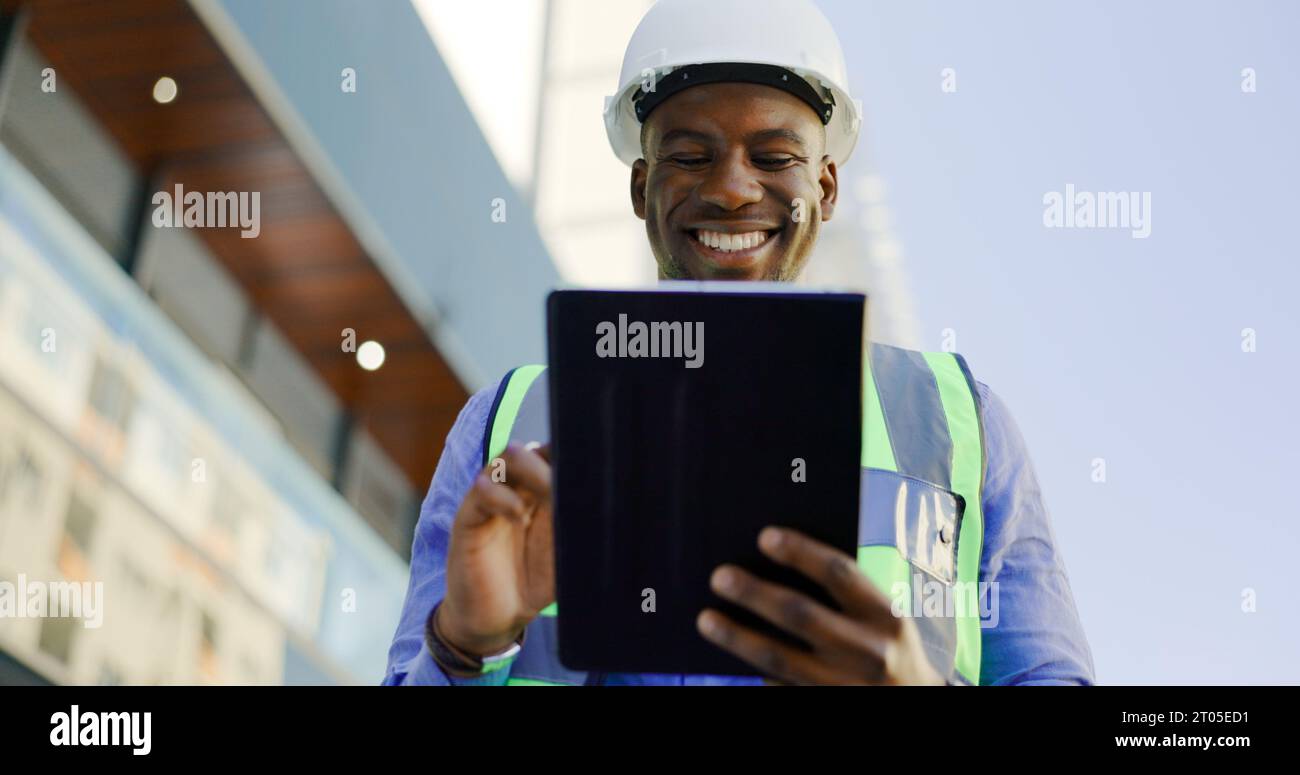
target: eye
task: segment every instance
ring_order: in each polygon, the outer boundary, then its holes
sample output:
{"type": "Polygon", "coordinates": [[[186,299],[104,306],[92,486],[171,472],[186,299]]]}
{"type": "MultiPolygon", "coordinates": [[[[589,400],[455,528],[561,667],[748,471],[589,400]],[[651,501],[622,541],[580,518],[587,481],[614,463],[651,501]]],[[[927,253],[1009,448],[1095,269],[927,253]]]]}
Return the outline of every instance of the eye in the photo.
{"type": "Polygon", "coordinates": [[[669,157],[669,161],[679,166],[690,169],[696,169],[705,165],[709,162],[709,158],[705,156],[695,155],[678,154],[669,157]]]}
{"type": "Polygon", "coordinates": [[[790,166],[799,161],[799,158],[791,155],[770,155],[757,156],[753,158],[753,163],[761,168],[769,170],[776,170],[783,169],[790,166]]]}

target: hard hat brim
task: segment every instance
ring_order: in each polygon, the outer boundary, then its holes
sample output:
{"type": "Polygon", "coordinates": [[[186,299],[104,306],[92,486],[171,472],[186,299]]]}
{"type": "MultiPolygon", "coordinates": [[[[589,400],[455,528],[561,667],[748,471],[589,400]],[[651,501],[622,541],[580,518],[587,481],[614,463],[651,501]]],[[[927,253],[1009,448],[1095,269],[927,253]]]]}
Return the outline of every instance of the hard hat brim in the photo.
{"type": "MultiPolygon", "coordinates": [[[[838,166],[847,161],[855,147],[861,123],[861,105],[835,84],[822,77],[819,73],[791,68],[772,62],[739,62],[735,63],[698,63],[703,64],[739,66],[752,65],[782,68],[794,73],[814,87],[829,93],[835,105],[830,120],[825,124],[827,153],[838,166]]],[[[640,144],[641,122],[638,118],[633,98],[642,88],[642,81],[633,81],[624,85],[618,94],[606,98],[604,116],[607,134],[612,150],[621,161],[630,166],[642,156],[640,144]]],[[[655,73],[655,78],[664,78],[680,67],[665,67],[655,73]]]]}

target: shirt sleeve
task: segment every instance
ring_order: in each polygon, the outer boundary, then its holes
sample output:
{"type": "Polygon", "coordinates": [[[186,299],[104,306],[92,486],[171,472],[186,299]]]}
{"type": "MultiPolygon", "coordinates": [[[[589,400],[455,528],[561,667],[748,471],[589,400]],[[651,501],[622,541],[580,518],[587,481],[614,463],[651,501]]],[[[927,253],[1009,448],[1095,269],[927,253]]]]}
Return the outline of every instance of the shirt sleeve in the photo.
{"type": "Polygon", "coordinates": [[[429,490],[423,502],[413,541],[409,583],[401,618],[390,649],[384,685],[498,685],[506,682],[510,672],[508,667],[471,679],[449,676],[436,665],[425,642],[425,628],[428,617],[445,592],[445,567],[451,527],[459,505],[473,480],[481,469],[486,424],[497,388],[493,386],[473,395],[462,410],[449,433],[429,490]]]}
{"type": "Polygon", "coordinates": [[[1092,656],[1082,628],[1061,554],[1058,550],[1043,496],[1021,433],[1004,404],[985,384],[978,383],[987,452],[987,466],[983,494],[984,541],[979,574],[981,582],[990,582],[989,614],[982,630],[981,684],[1091,684],[1095,682],[1092,656]]]}

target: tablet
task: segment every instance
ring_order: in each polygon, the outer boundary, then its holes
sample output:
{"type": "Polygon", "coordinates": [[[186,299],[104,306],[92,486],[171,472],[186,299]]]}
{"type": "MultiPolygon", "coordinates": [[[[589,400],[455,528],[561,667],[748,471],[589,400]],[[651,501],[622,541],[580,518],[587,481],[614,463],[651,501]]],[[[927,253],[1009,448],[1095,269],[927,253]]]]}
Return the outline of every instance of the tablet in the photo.
{"type": "Polygon", "coordinates": [[[559,658],[569,669],[604,672],[755,675],[758,671],[699,636],[695,621],[706,606],[775,634],[778,630],[715,596],[709,588],[710,575],[719,564],[735,563],[763,577],[802,590],[833,606],[816,585],[762,557],[756,536],[767,524],[791,527],[853,555],[856,551],[860,481],[862,368],[866,299],[862,294],[799,291],[785,284],[733,283],[664,283],[656,291],[555,291],[547,305],[559,658]]]}

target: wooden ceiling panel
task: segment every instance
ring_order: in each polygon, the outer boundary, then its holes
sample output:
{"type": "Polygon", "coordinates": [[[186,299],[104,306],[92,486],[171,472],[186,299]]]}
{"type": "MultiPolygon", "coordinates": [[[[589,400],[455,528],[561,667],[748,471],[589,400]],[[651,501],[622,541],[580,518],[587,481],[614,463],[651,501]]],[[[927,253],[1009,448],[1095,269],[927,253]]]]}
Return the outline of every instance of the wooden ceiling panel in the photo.
{"type": "Polygon", "coordinates": [[[238,228],[202,229],[195,232],[263,314],[275,324],[350,412],[400,467],[418,493],[428,486],[442,441],[467,398],[465,390],[290,145],[279,132],[234,67],[184,0],[0,0],[10,12],[25,4],[32,11],[27,33],[67,86],[74,91],[145,178],[170,191],[177,182],[187,191],[258,191],[261,232],[256,239],[241,239],[238,228]],[[359,342],[372,338],[384,344],[388,359],[378,372],[365,372],[341,346],[341,331],[354,328],[359,342]],[[153,84],[164,74],[177,80],[178,99],[163,106],[152,99],[153,84]]]}

